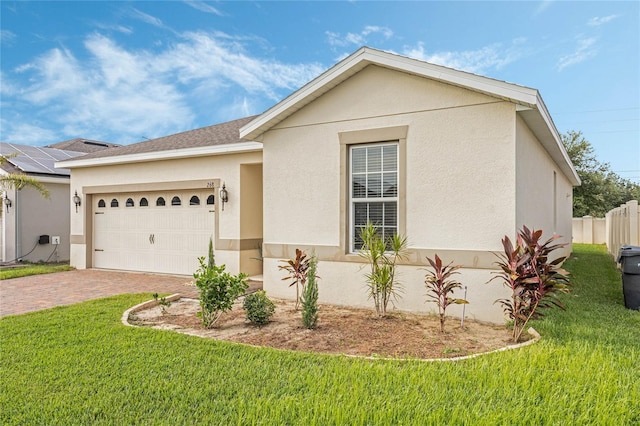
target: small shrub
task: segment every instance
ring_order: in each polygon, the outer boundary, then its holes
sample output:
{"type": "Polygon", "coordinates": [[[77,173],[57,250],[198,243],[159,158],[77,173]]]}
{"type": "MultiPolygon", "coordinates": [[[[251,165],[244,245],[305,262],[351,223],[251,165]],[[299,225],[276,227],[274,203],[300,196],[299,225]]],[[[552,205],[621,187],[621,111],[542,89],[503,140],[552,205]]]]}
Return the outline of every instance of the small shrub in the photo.
{"type": "Polygon", "coordinates": [[[300,290],[304,288],[307,278],[307,273],[309,266],[309,259],[304,251],[296,249],[296,259],[283,260],[279,261],[285,263],[285,265],[278,266],[280,270],[284,270],[288,272],[289,276],[283,278],[282,280],[291,280],[290,287],[294,285],[296,286],[296,295],[295,310],[299,310],[300,294],[300,290]]]}
{"type": "Polygon", "coordinates": [[[246,274],[241,273],[237,275],[233,275],[225,271],[225,265],[215,266],[206,265],[204,257],[198,258],[200,265],[198,271],[194,274],[195,284],[200,291],[200,303],[201,309],[199,315],[205,328],[212,328],[219,319],[222,314],[231,310],[236,299],[245,292],[248,287],[246,274]]]}
{"type": "Polygon", "coordinates": [[[317,267],[317,259],[315,255],[312,255],[310,259],[308,272],[307,275],[307,282],[303,290],[302,297],[302,325],[308,329],[316,328],[318,319],[318,308],[317,304],[318,298],[318,289],[316,271],[317,267]]]}
{"type": "Polygon", "coordinates": [[[467,304],[468,302],[464,299],[453,298],[449,296],[456,290],[462,287],[462,284],[450,278],[452,275],[459,274],[460,265],[452,266],[452,262],[445,266],[436,253],[434,261],[427,256],[427,260],[433,269],[433,271],[427,269],[427,274],[425,278],[425,283],[428,290],[427,297],[431,298],[431,301],[437,303],[440,322],[440,330],[443,334],[445,331],[444,327],[446,315],[446,308],[452,304],[467,304]]]}
{"type": "Polygon", "coordinates": [[[542,230],[531,230],[524,225],[522,230],[518,233],[515,248],[507,235],[502,240],[504,253],[499,256],[500,260],[497,264],[501,270],[494,279],[500,279],[511,291],[511,298],[496,300],[502,305],[507,318],[513,322],[513,341],[518,342],[529,320],[544,316],[538,309],[549,308],[555,306],[564,310],[564,307],[556,297],[555,293],[568,293],[570,284],[568,278],[568,273],[559,267],[565,258],[561,257],[549,262],[549,254],[567,244],[552,244],[562,236],[555,235],[541,244],[542,230]]]}
{"type": "Polygon", "coordinates": [[[399,283],[396,278],[396,265],[399,260],[406,258],[407,238],[396,234],[385,240],[376,226],[370,222],[361,230],[360,234],[363,244],[360,254],[369,264],[371,273],[365,274],[369,296],[373,300],[378,317],[386,316],[388,303],[392,298],[397,299],[400,290],[399,283]]]}
{"type": "Polygon", "coordinates": [[[262,325],[267,324],[275,311],[275,304],[266,296],[266,292],[263,290],[259,290],[246,296],[243,305],[248,320],[255,324],[262,325]]]}
{"type": "Polygon", "coordinates": [[[171,301],[167,300],[166,297],[159,297],[158,293],[154,293],[152,296],[153,298],[161,307],[162,314],[164,315],[167,313],[166,309],[171,306],[171,301]]]}

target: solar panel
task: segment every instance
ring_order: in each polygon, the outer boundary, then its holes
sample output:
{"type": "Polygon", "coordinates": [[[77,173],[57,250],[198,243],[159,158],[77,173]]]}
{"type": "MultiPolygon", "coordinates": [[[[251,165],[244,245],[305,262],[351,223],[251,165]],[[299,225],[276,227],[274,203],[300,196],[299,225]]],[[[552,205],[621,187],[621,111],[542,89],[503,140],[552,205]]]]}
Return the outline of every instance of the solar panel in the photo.
{"type": "Polygon", "coordinates": [[[61,175],[69,176],[71,172],[67,169],[55,169],[55,162],[72,158],[85,154],[80,152],[66,151],[50,148],[21,145],[17,145],[6,143],[0,143],[0,155],[9,155],[15,153],[16,156],[8,159],[8,162],[12,164],[19,169],[27,173],[39,173],[61,175]]]}

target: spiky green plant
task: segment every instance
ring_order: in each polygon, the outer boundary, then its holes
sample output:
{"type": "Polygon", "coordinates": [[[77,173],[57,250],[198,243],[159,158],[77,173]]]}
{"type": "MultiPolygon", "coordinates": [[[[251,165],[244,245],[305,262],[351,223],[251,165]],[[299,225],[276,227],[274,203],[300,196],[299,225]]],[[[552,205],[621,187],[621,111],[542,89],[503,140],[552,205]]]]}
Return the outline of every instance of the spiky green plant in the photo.
{"type": "Polygon", "coordinates": [[[302,297],[302,325],[308,329],[316,328],[318,319],[318,308],[317,303],[319,294],[318,292],[317,277],[316,273],[317,267],[317,258],[314,253],[309,260],[309,268],[307,274],[307,282],[303,290],[302,297]]]}
{"type": "Polygon", "coordinates": [[[363,244],[359,254],[368,262],[370,272],[365,274],[369,299],[373,298],[377,316],[382,317],[386,316],[388,304],[392,299],[397,300],[401,291],[400,285],[396,276],[396,265],[401,260],[406,259],[407,238],[396,233],[385,240],[380,231],[373,223],[369,222],[361,229],[360,236],[363,244]]]}

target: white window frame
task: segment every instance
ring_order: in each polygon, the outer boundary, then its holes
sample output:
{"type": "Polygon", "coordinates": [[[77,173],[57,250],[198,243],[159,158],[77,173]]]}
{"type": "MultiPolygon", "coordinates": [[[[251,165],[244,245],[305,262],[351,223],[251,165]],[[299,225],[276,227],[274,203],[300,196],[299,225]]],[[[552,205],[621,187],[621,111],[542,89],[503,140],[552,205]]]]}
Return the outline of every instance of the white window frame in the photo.
{"type": "MultiPolygon", "coordinates": [[[[349,199],[349,217],[348,221],[349,249],[349,253],[357,253],[358,249],[355,248],[355,203],[384,203],[388,202],[395,203],[396,207],[396,217],[395,232],[400,233],[400,175],[400,143],[397,139],[391,141],[377,142],[349,145],[348,155],[349,173],[348,171],[349,199]],[[376,197],[354,198],[353,189],[353,179],[354,175],[353,168],[353,151],[357,149],[363,149],[380,146],[378,147],[393,146],[396,148],[396,165],[395,169],[397,190],[395,197],[384,197],[383,191],[384,189],[384,178],[381,182],[381,197],[376,197]]],[[[367,170],[364,174],[372,173],[367,170]]]]}

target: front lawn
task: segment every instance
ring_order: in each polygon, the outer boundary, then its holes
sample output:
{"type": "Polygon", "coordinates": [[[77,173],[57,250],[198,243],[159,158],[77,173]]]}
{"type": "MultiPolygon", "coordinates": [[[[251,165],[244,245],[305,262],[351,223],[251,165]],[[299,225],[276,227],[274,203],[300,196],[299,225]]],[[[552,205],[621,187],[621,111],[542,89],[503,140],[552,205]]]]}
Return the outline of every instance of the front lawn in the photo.
{"type": "Polygon", "coordinates": [[[264,349],[202,339],[165,331],[125,327],[120,322],[121,313],[134,304],[151,298],[149,294],[120,296],[67,307],[0,319],[0,424],[356,424],[606,424],[627,425],[640,424],[640,312],[627,310],[623,307],[620,274],[601,246],[575,246],[575,256],[565,264],[573,274],[574,292],[563,298],[568,311],[551,311],[546,320],[532,324],[544,336],[539,344],[456,363],[374,361],[264,349]]]}
{"type": "Polygon", "coordinates": [[[45,274],[72,270],[75,269],[67,264],[27,264],[15,267],[0,269],[0,280],[23,277],[33,275],[45,274]]]}

